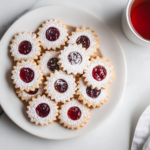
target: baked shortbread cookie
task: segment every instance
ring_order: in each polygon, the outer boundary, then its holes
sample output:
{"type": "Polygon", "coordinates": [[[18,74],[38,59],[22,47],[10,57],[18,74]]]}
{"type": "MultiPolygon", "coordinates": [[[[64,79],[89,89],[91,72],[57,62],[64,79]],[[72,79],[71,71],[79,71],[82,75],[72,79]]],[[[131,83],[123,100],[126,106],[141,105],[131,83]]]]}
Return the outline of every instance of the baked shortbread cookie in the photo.
{"type": "Polygon", "coordinates": [[[16,92],[18,96],[19,97],[20,97],[22,101],[24,101],[22,100],[28,101],[32,99],[32,97],[36,97],[38,95],[42,95],[43,93],[43,84],[42,84],[38,87],[40,88],[36,88],[34,91],[25,92],[27,91],[21,91],[18,89],[17,88],[16,92]]]}
{"type": "Polygon", "coordinates": [[[45,86],[44,88],[46,92],[47,95],[51,97],[51,99],[56,101],[57,102],[61,102],[65,103],[66,101],[70,101],[70,97],[71,99],[75,93],[76,89],[76,85],[74,76],[73,75],[69,75],[65,72],[61,71],[55,71],[54,73],[50,73],[50,77],[46,77],[47,81],[45,82],[45,86]]]}
{"type": "Polygon", "coordinates": [[[104,89],[97,90],[95,89],[91,89],[91,87],[87,86],[86,85],[81,79],[76,83],[78,84],[77,89],[78,89],[76,93],[77,96],[78,94],[78,100],[82,101],[83,104],[88,106],[89,107],[93,107],[93,108],[97,107],[101,107],[101,104],[104,104],[107,100],[109,95],[109,91],[108,87],[104,89]]]}
{"type": "Polygon", "coordinates": [[[59,62],[58,63],[65,72],[66,70],[68,74],[72,74],[71,73],[75,75],[79,74],[83,74],[83,71],[87,69],[87,68],[90,63],[89,58],[91,57],[87,55],[86,56],[86,52],[84,48],[83,49],[81,43],[80,45],[74,44],[75,45],[70,44],[70,45],[64,48],[65,49],[60,52],[61,54],[57,57],[59,58],[59,62]]]}
{"type": "Polygon", "coordinates": [[[79,129],[79,128],[84,126],[84,125],[89,119],[90,115],[89,110],[90,112],[90,109],[86,107],[87,106],[81,104],[78,100],[72,99],[71,101],[61,106],[61,110],[59,110],[59,114],[58,119],[60,119],[60,121],[58,121],[64,125],[62,126],[72,129],[79,129]]]}
{"type": "Polygon", "coordinates": [[[50,100],[50,98],[48,98],[44,95],[42,96],[38,95],[37,98],[32,97],[32,101],[29,101],[29,106],[27,106],[28,111],[27,109],[28,118],[29,117],[31,122],[33,122],[37,125],[40,124],[41,126],[46,125],[48,125],[50,123],[52,124],[55,119],[56,121],[56,118],[58,114],[58,107],[56,102],[50,100]]]}
{"type": "Polygon", "coordinates": [[[65,45],[65,43],[67,40],[68,32],[67,34],[68,30],[66,27],[67,26],[61,23],[63,22],[59,22],[55,20],[47,20],[49,21],[44,21],[46,22],[41,25],[43,26],[39,28],[39,32],[38,33],[40,42],[41,42],[43,48],[46,49],[50,50],[51,49],[55,50],[56,48],[60,48],[61,45],[65,45]]]}
{"type": "Polygon", "coordinates": [[[40,67],[43,72],[43,76],[44,75],[46,76],[50,74],[50,72],[54,72],[55,70],[59,70],[59,65],[57,64],[58,60],[58,57],[59,53],[55,51],[47,51],[44,53],[43,54],[40,58],[40,60],[38,60],[38,63],[40,67]]]}
{"type": "Polygon", "coordinates": [[[99,44],[98,37],[99,36],[95,35],[95,31],[91,31],[91,28],[87,28],[87,30],[83,25],[80,30],[80,28],[76,28],[75,32],[74,33],[73,31],[71,36],[69,36],[68,44],[82,44],[83,48],[85,48],[87,52],[87,54],[92,55],[95,51],[96,53],[98,46],[99,48],[98,42],[99,44]]]}
{"type": "Polygon", "coordinates": [[[17,65],[13,67],[12,74],[13,83],[15,84],[15,88],[19,88],[21,91],[26,90],[28,93],[30,90],[33,91],[37,88],[39,88],[39,85],[42,84],[43,76],[42,72],[39,66],[37,66],[35,62],[31,61],[23,61],[21,62],[17,62],[17,65]]]}
{"type": "Polygon", "coordinates": [[[37,59],[40,54],[41,50],[39,41],[36,37],[36,34],[35,34],[31,32],[22,32],[24,33],[20,33],[14,36],[14,37],[11,41],[12,43],[10,45],[10,49],[11,47],[10,52],[13,54],[11,54],[14,58],[15,61],[29,60],[33,59],[37,59]]]}
{"type": "Polygon", "coordinates": [[[110,63],[110,61],[107,61],[105,57],[100,58],[99,56],[95,56],[95,58],[92,57],[91,59],[91,63],[87,70],[85,72],[83,76],[84,78],[84,80],[87,86],[91,86],[92,89],[96,88],[98,90],[102,88],[106,88],[110,82],[111,84],[114,77],[114,72],[113,67],[110,63]]]}

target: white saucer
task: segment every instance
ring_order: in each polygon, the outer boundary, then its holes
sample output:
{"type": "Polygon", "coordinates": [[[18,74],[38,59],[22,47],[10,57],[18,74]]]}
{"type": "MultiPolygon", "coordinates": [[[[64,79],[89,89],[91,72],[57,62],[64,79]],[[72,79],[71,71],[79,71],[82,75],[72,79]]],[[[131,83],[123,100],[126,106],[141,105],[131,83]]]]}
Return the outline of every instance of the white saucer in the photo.
{"type": "Polygon", "coordinates": [[[16,21],[7,31],[2,38],[0,44],[0,66],[1,64],[0,71],[0,81],[1,85],[0,92],[0,97],[1,105],[5,112],[10,118],[13,121],[20,127],[26,131],[36,136],[43,138],[56,140],[73,138],[87,133],[91,131],[99,126],[106,120],[116,107],[122,97],[125,88],[127,71],[125,57],[121,46],[118,40],[112,31],[108,27],[108,26],[95,16],[89,13],[79,9],[71,6],[59,5],[52,5],[50,6],[42,7],[34,10],[26,14],[16,21]],[[41,126],[37,126],[33,123],[31,123],[27,117],[26,109],[23,103],[16,95],[14,91],[14,86],[11,79],[11,71],[14,64],[13,60],[10,55],[9,48],[10,41],[14,35],[19,32],[28,31],[36,31],[42,22],[49,19],[56,19],[70,26],[79,27],[83,26],[90,27],[95,31],[99,38],[100,44],[100,49],[103,56],[110,60],[112,65],[114,65],[115,74],[115,78],[113,82],[110,86],[110,95],[107,103],[100,108],[96,108],[91,110],[91,114],[90,119],[86,125],[78,130],[70,130],[65,128],[57,122],[51,125],[42,127],[41,126]]]}

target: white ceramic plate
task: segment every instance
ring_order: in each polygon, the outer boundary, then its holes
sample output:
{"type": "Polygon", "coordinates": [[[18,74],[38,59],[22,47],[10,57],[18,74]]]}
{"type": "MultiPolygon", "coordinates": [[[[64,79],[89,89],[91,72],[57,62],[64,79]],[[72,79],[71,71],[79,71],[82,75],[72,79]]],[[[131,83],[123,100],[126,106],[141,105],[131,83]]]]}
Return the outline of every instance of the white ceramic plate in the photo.
{"type": "Polygon", "coordinates": [[[0,87],[1,85],[0,92],[0,98],[2,107],[6,113],[10,118],[13,121],[20,127],[26,131],[36,136],[48,139],[52,139],[56,140],[73,138],[87,133],[91,131],[99,126],[106,120],[116,107],[120,100],[123,94],[125,88],[126,78],[126,64],[124,54],[120,44],[113,32],[109,29],[107,25],[103,23],[100,19],[93,15],[89,13],[74,7],[62,5],[52,5],[50,6],[42,7],[34,10],[26,14],[16,21],[6,32],[1,40],[0,47],[1,52],[0,55],[0,87]],[[37,126],[33,123],[31,123],[27,117],[26,113],[26,109],[22,101],[19,100],[14,91],[14,87],[11,80],[11,71],[14,64],[13,60],[10,55],[9,49],[8,47],[13,36],[19,32],[28,31],[36,31],[43,21],[50,19],[56,19],[70,26],[79,27],[83,26],[90,27],[95,31],[99,38],[100,44],[100,49],[103,56],[107,57],[111,62],[114,66],[115,74],[115,78],[113,82],[110,86],[110,95],[107,103],[100,108],[96,108],[91,110],[91,115],[90,119],[86,125],[78,130],[70,130],[65,128],[61,125],[55,121],[52,125],[41,127],[42,126],[37,126]]]}

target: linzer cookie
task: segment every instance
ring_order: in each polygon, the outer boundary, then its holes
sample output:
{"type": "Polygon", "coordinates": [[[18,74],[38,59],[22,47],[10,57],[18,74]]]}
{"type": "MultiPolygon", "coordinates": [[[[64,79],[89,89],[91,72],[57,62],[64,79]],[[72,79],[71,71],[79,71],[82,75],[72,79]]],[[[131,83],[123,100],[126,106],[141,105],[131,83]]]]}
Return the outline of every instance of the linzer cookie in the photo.
{"type": "Polygon", "coordinates": [[[42,27],[39,28],[39,32],[38,33],[40,42],[41,42],[43,48],[46,49],[50,50],[51,49],[55,50],[56,48],[60,48],[61,45],[65,45],[65,43],[67,40],[68,32],[67,34],[68,28],[67,30],[66,25],[62,24],[62,22],[59,22],[55,20],[49,20],[42,24],[42,27]]]}
{"type": "Polygon", "coordinates": [[[30,90],[33,91],[37,88],[39,88],[39,85],[42,84],[43,76],[42,72],[39,66],[37,66],[35,62],[29,61],[23,61],[21,62],[17,62],[17,65],[13,67],[12,74],[13,83],[15,84],[15,88],[20,88],[21,91],[26,90],[28,93],[30,90]]]}
{"type": "Polygon", "coordinates": [[[20,33],[16,35],[15,35],[11,42],[10,47],[11,48],[10,51],[12,53],[12,57],[13,56],[15,61],[29,60],[33,59],[37,59],[40,54],[41,50],[39,41],[36,37],[36,34],[35,34],[31,32],[22,32],[24,33],[20,33]]]}
{"type": "Polygon", "coordinates": [[[79,45],[76,44],[72,45],[71,44],[66,47],[60,52],[61,54],[57,57],[59,58],[59,62],[58,62],[63,70],[66,71],[67,71],[68,74],[72,74],[71,73],[75,75],[78,74],[83,74],[83,71],[87,69],[87,68],[90,63],[89,58],[91,57],[87,55],[86,56],[86,52],[84,48],[83,49],[81,44],[79,45]]]}
{"type": "Polygon", "coordinates": [[[90,115],[89,111],[91,110],[87,108],[87,107],[83,105],[78,101],[74,99],[69,102],[61,106],[61,110],[59,110],[59,114],[58,119],[60,119],[60,121],[58,121],[64,125],[62,126],[72,129],[79,129],[79,128],[84,126],[84,125],[89,119],[90,115]]]}
{"type": "Polygon", "coordinates": [[[78,94],[78,100],[82,101],[84,105],[87,105],[89,107],[93,107],[93,108],[97,107],[101,107],[101,104],[104,104],[107,100],[109,95],[109,91],[108,87],[104,89],[96,90],[98,89],[91,89],[91,87],[90,86],[86,86],[86,85],[81,79],[76,83],[78,84],[77,89],[78,89],[76,93],[77,96],[78,94]]]}
{"type": "Polygon", "coordinates": [[[29,117],[31,122],[33,122],[37,125],[40,124],[41,126],[46,125],[48,125],[50,123],[52,124],[55,119],[56,121],[56,117],[58,114],[58,107],[56,102],[52,101],[44,95],[42,97],[38,95],[37,98],[32,98],[32,101],[29,101],[29,106],[27,106],[28,111],[27,109],[28,118],[29,117]]]}
{"type": "Polygon", "coordinates": [[[19,91],[21,90],[17,89],[16,92],[18,94],[18,98],[19,96],[23,102],[23,100],[27,101],[31,100],[32,97],[36,97],[38,95],[42,95],[43,91],[43,84],[42,84],[38,87],[40,88],[37,88],[33,91],[30,90],[29,92],[23,91],[19,91]]]}
{"type": "Polygon", "coordinates": [[[90,28],[88,28],[86,29],[83,25],[80,30],[80,28],[76,28],[76,31],[71,33],[73,34],[70,36],[69,37],[68,44],[82,44],[82,47],[85,48],[88,54],[91,55],[95,52],[96,52],[98,47],[99,47],[98,42],[99,42],[98,40],[98,36],[94,34],[96,33],[93,30],[92,32],[90,28]]]}
{"type": "Polygon", "coordinates": [[[56,101],[57,102],[61,102],[65,103],[66,101],[70,101],[70,97],[71,99],[75,93],[76,89],[75,77],[74,79],[73,75],[69,75],[65,72],[61,71],[55,71],[55,72],[50,74],[50,77],[47,77],[47,82],[46,80],[44,89],[46,90],[46,94],[51,97],[51,99],[56,101]]]}
{"type": "Polygon", "coordinates": [[[110,63],[110,61],[107,61],[105,57],[100,58],[99,56],[94,57],[96,58],[91,58],[91,63],[87,70],[85,72],[83,76],[87,86],[91,86],[92,89],[97,88],[95,89],[99,90],[102,88],[106,88],[110,82],[111,84],[114,77],[114,72],[113,67],[110,63]]]}
{"type": "Polygon", "coordinates": [[[59,65],[57,64],[58,60],[58,55],[59,53],[55,51],[47,51],[44,53],[43,54],[40,58],[40,60],[38,60],[38,63],[40,67],[43,72],[43,76],[44,75],[46,76],[50,74],[50,72],[54,72],[55,70],[59,70],[59,65]]]}

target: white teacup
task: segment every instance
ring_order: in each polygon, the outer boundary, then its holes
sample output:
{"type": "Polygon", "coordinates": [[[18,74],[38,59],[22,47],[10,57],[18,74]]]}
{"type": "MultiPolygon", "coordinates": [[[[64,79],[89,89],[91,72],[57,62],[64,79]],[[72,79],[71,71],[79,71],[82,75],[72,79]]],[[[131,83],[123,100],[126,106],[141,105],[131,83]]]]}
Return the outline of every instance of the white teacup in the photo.
{"type": "Polygon", "coordinates": [[[124,32],[128,39],[135,43],[136,44],[143,46],[150,46],[150,41],[145,39],[137,33],[137,32],[134,28],[131,21],[130,14],[131,7],[134,1],[137,1],[135,0],[129,0],[127,5],[125,9],[124,10],[122,17],[122,27],[124,32]]]}

